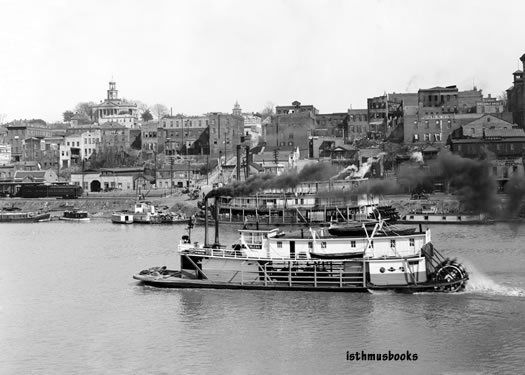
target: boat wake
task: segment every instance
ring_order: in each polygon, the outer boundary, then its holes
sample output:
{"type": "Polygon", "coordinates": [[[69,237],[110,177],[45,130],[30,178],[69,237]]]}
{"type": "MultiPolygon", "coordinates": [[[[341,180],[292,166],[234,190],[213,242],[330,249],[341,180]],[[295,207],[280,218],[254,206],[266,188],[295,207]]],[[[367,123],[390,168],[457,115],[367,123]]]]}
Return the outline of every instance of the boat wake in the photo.
{"type": "Polygon", "coordinates": [[[465,293],[475,293],[495,295],[517,297],[525,297],[525,290],[518,287],[511,287],[499,284],[477,269],[470,263],[464,262],[464,263],[469,274],[469,279],[465,289],[465,293]]]}

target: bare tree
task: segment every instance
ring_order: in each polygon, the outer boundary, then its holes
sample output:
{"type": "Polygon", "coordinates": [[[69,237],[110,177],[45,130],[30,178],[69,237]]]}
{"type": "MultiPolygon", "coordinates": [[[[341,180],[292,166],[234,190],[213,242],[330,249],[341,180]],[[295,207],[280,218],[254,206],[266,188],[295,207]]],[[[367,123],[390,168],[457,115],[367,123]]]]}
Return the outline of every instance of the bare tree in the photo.
{"type": "Polygon", "coordinates": [[[93,114],[92,107],[96,104],[92,102],[79,102],[75,107],[74,112],[78,114],[83,114],[91,118],[93,114]]]}
{"type": "Polygon", "coordinates": [[[263,119],[269,116],[275,115],[274,114],[274,105],[272,102],[268,101],[265,106],[261,112],[261,115],[263,119]]]}
{"type": "Polygon", "coordinates": [[[151,111],[154,116],[155,114],[156,119],[159,120],[168,113],[168,109],[165,105],[161,104],[156,104],[152,106],[151,105],[150,111],[151,111]]]}
{"type": "Polygon", "coordinates": [[[501,101],[507,102],[508,97],[507,95],[507,91],[505,90],[501,92],[497,97],[498,100],[503,100],[501,101]]]}

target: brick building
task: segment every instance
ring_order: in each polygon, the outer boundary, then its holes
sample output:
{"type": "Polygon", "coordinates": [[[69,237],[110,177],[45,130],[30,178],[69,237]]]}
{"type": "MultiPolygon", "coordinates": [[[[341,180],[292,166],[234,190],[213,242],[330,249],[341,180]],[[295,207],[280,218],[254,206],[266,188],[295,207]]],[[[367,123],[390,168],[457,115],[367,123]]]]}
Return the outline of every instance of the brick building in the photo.
{"type": "Polygon", "coordinates": [[[53,131],[45,126],[34,125],[24,121],[17,121],[7,125],[7,133],[6,140],[7,144],[11,145],[11,149],[12,161],[24,161],[24,150],[25,140],[36,138],[41,139],[53,136],[53,131]]]}
{"type": "Polygon", "coordinates": [[[348,141],[352,142],[357,139],[366,138],[368,133],[368,109],[349,109],[348,112],[348,123],[347,121],[348,128],[346,133],[346,137],[348,141]]]}
{"type": "MultiPolygon", "coordinates": [[[[506,90],[507,94],[507,103],[508,109],[512,114],[513,118],[513,122],[523,128],[525,128],[525,90],[524,75],[523,70],[518,70],[513,73],[513,86],[506,90]]],[[[520,59],[523,65],[523,69],[525,70],[525,54],[520,57],[520,59]]]]}
{"type": "Polygon", "coordinates": [[[200,116],[186,116],[182,115],[172,116],[167,116],[162,119],[158,127],[158,143],[164,145],[163,150],[168,155],[209,155],[215,157],[224,154],[232,156],[238,144],[242,144],[244,137],[244,121],[242,116],[215,112],[200,116]]]}
{"type": "Polygon", "coordinates": [[[348,138],[348,124],[349,116],[347,112],[342,113],[320,114],[316,114],[316,118],[317,124],[316,129],[322,129],[325,131],[325,135],[329,136],[338,137],[346,139],[348,138]]]}
{"type": "MultiPolygon", "coordinates": [[[[307,157],[309,153],[310,138],[317,124],[316,119],[316,114],[317,110],[312,106],[304,106],[312,109],[302,110],[300,103],[287,113],[281,110],[272,119],[271,123],[265,125],[264,134],[267,150],[275,150],[292,151],[299,148],[300,154],[302,158],[307,157]]],[[[279,109],[284,107],[275,107],[279,109]]]]}

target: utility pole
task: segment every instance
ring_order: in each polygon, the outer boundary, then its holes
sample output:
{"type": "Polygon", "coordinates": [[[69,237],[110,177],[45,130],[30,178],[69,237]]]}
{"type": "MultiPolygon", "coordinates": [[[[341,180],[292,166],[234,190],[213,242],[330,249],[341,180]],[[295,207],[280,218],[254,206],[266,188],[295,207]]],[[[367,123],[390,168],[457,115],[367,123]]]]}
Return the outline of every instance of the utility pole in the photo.
{"type": "Polygon", "coordinates": [[[225,130],[224,137],[224,152],[225,158],[224,165],[228,164],[227,163],[227,133],[225,130]]]}
{"type": "Polygon", "coordinates": [[[85,161],[86,160],[82,159],[82,189],[85,189],[84,184],[84,165],[85,161]]]}
{"type": "Polygon", "coordinates": [[[205,184],[209,185],[209,153],[207,154],[206,163],[206,179],[207,183],[205,184]]]}
{"type": "Polygon", "coordinates": [[[170,195],[174,194],[173,193],[173,167],[174,161],[173,156],[170,160],[170,195]]]}
{"type": "Polygon", "coordinates": [[[57,181],[60,181],[60,160],[61,162],[60,155],[61,155],[60,152],[60,146],[59,148],[58,155],[57,172],[57,181]]]}

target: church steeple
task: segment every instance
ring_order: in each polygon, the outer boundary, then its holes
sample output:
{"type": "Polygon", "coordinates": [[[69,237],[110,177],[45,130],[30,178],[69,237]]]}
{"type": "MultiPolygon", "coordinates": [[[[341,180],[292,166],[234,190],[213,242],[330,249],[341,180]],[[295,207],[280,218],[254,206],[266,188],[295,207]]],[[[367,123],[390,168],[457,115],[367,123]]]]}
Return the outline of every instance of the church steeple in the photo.
{"type": "Polygon", "coordinates": [[[232,114],[236,116],[242,116],[242,110],[238,102],[239,101],[236,101],[234,107],[232,111],[232,114]]]}
{"type": "Polygon", "coordinates": [[[117,100],[118,98],[118,90],[116,90],[116,83],[112,81],[110,81],[109,84],[109,90],[107,90],[107,99],[110,100],[117,100]]]}

